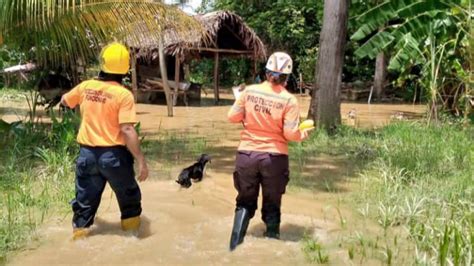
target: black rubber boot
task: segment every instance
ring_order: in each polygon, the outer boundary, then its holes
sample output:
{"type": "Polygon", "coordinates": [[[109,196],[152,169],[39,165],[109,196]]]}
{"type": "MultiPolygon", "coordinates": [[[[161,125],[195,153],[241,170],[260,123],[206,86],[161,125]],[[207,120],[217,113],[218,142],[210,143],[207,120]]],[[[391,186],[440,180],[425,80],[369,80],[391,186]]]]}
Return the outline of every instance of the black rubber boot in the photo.
{"type": "Polygon", "coordinates": [[[233,228],[232,230],[230,242],[230,251],[233,251],[237,246],[243,242],[249,223],[250,218],[249,211],[246,209],[238,206],[235,212],[233,228]]]}
{"type": "Polygon", "coordinates": [[[281,238],[280,237],[280,225],[278,224],[268,224],[266,225],[267,227],[266,232],[264,232],[264,237],[272,238],[277,239],[281,238]]]}

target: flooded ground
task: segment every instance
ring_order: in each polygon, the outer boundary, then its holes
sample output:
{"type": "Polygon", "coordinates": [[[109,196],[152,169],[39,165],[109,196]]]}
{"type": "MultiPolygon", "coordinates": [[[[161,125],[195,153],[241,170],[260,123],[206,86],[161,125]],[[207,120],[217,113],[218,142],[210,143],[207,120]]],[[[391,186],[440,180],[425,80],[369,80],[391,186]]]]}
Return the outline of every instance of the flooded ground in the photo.
{"type": "MultiPolygon", "coordinates": [[[[284,197],[282,211],[281,241],[262,238],[264,227],[258,212],[252,221],[245,242],[234,252],[229,252],[228,248],[236,193],[233,187],[232,176],[235,150],[238,144],[240,125],[229,124],[226,120],[226,113],[230,106],[176,107],[174,118],[167,117],[165,106],[139,105],[138,110],[142,131],[149,140],[164,131],[192,136],[200,136],[206,139],[211,147],[213,160],[203,181],[195,184],[189,189],[182,189],[171,179],[193,161],[179,159],[172,164],[168,177],[160,177],[160,169],[164,162],[158,158],[149,157],[151,168],[151,179],[141,184],[143,199],[143,224],[139,238],[127,236],[120,230],[119,213],[115,198],[108,188],[104,194],[91,237],[77,242],[71,241],[70,215],[53,218],[41,228],[39,241],[13,257],[8,263],[14,265],[34,265],[71,264],[106,265],[121,264],[146,265],[158,264],[171,265],[220,265],[224,264],[241,265],[307,265],[300,241],[306,236],[316,238],[329,253],[329,263],[334,265],[351,264],[347,250],[339,245],[347,230],[344,220],[356,220],[350,205],[340,204],[345,196],[345,192],[336,193],[290,189],[284,197]]],[[[387,123],[398,113],[403,112],[403,117],[418,116],[424,112],[424,106],[400,105],[350,104],[342,104],[343,121],[352,109],[356,114],[355,125],[366,127],[380,126],[387,123]]],[[[336,172],[341,176],[345,172],[343,159],[317,158],[307,170],[326,174],[336,172]]],[[[9,105],[1,105],[0,117],[11,122],[24,113],[24,109],[9,105]]],[[[302,115],[306,115],[310,97],[301,97],[302,115]]],[[[346,191],[350,191],[350,181],[346,181],[346,191]]],[[[353,221],[352,226],[359,224],[353,221]]],[[[224,95],[228,100],[230,95],[224,95]]]]}

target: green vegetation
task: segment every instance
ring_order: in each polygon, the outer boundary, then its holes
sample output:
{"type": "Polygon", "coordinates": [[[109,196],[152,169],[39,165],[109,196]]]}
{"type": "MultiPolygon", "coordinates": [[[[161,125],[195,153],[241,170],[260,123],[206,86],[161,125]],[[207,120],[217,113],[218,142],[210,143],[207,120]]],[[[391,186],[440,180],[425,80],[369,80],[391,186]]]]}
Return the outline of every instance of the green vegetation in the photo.
{"type": "Polygon", "coordinates": [[[20,3],[16,0],[5,0],[0,2],[0,45],[4,44],[29,54],[27,59],[35,59],[36,64],[46,68],[54,69],[55,67],[72,68],[76,67],[78,60],[87,61],[95,58],[100,43],[107,43],[112,39],[137,43],[141,41],[140,37],[141,31],[122,26],[130,25],[142,20],[145,23],[150,35],[156,40],[160,39],[162,31],[165,27],[173,28],[179,35],[202,31],[201,25],[182,12],[159,1],[150,2],[146,0],[128,1],[77,0],[68,0],[56,2],[29,0],[20,3]],[[128,16],[123,16],[124,12],[128,16]],[[90,19],[93,14],[94,19],[90,19]]]}
{"type": "Polygon", "coordinates": [[[17,89],[15,88],[3,88],[1,89],[0,90],[0,102],[9,102],[7,101],[18,102],[23,101],[26,99],[26,95],[17,89]]]}
{"type": "Polygon", "coordinates": [[[325,264],[329,263],[329,255],[324,250],[321,244],[316,240],[310,237],[306,236],[305,236],[302,241],[303,248],[302,249],[304,253],[307,260],[312,263],[325,264]]]}
{"type": "MultiPolygon", "coordinates": [[[[473,220],[472,213],[474,206],[473,202],[474,144],[474,130],[472,126],[464,129],[457,123],[447,123],[436,126],[426,126],[420,122],[405,122],[390,125],[378,130],[370,131],[341,128],[335,136],[329,136],[322,132],[315,134],[309,141],[291,146],[294,162],[292,169],[297,173],[301,163],[309,162],[316,154],[342,155],[359,165],[358,172],[360,184],[354,191],[353,196],[357,208],[362,216],[378,223],[382,233],[376,238],[385,239],[385,258],[395,259],[393,250],[402,249],[400,242],[392,239],[407,236],[409,242],[414,244],[415,249],[407,250],[408,254],[399,254],[413,259],[412,263],[426,264],[437,263],[444,265],[468,265],[472,263],[473,220]]],[[[301,178],[311,178],[300,173],[293,184],[298,185],[301,178]]],[[[350,246],[347,251],[354,256],[354,246],[350,246]]],[[[314,184],[313,189],[325,186],[314,184]]],[[[358,244],[358,249],[367,245],[358,244]]]]}
{"type": "Polygon", "coordinates": [[[460,0],[440,1],[428,0],[424,1],[386,1],[361,14],[357,18],[357,22],[361,26],[350,38],[355,41],[366,40],[364,44],[354,52],[357,56],[375,58],[381,51],[388,52],[391,58],[387,68],[391,71],[398,74],[396,81],[400,86],[411,83],[422,88],[425,94],[429,96],[432,109],[430,118],[437,119],[437,105],[442,105],[444,110],[448,110],[458,115],[469,112],[466,108],[470,94],[470,85],[469,74],[471,55],[470,43],[472,36],[471,22],[472,12],[471,1],[460,0]]]}
{"type": "MultiPolygon", "coordinates": [[[[388,70],[388,75],[383,83],[383,89],[387,94],[410,101],[430,102],[432,107],[431,118],[436,119],[440,110],[448,111],[457,116],[474,119],[469,102],[472,97],[472,79],[469,74],[472,68],[472,27],[472,1],[461,0],[445,1],[430,0],[416,1],[397,0],[389,1],[367,0],[351,0],[349,13],[350,19],[347,28],[351,41],[347,42],[344,61],[342,81],[350,83],[354,82],[366,84],[362,89],[369,89],[375,73],[375,57],[381,52],[385,52],[388,62],[385,66],[388,70]]],[[[279,50],[287,51],[295,59],[294,78],[302,74],[304,82],[314,82],[316,61],[319,50],[319,37],[322,25],[323,1],[240,1],[216,0],[203,2],[202,9],[208,11],[225,9],[236,12],[251,26],[268,47],[269,53],[279,50]],[[279,17],[285,17],[284,26],[280,23],[279,17]]],[[[238,71],[227,71],[238,66],[245,72],[250,62],[235,61],[223,65],[222,85],[236,85],[244,80],[238,71]]],[[[203,76],[212,76],[212,61],[196,67],[197,73],[206,68],[209,74],[203,76]]]]}
{"type": "Polygon", "coordinates": [[[5,260],[7,252],[20,248],[27,240],[36,238],[36,229],[49,215],[53,209],[64,211],[69,210],[68,202],[72,197],[74,184],[73,179],[74,173],[73,162],[79,147],[75,142],[75,134],[79,119],[73,113],[65,113],[61,122],[53,117],[51,125],[37,124],[29,122],[9,124],[2,121],[1,127],[0,144],[2,152],[0,161],[0,262],[5,260]]]}

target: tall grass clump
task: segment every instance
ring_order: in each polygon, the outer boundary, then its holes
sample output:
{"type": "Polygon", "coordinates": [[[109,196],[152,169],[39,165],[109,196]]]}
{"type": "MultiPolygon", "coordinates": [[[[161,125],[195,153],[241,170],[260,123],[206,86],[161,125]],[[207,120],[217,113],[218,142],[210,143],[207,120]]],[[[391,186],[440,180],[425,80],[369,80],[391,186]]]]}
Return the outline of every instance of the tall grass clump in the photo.
{"type": "Polygon", "coordinates": [[[329,262],[329,256],[322,246],[318,241],[318,240],[306,235],[303,237],[302,244],[302,250],[304,254],[306,259],[310,262],[316,264],[328,264],[329,262]]]}
{"type": "Polygon", "coordinates": [[[420,124],[401,123],[388,126],[381,130],[380,137],[375,140],[378,144],[377,154],[370,166],[361,174],[364,186],[363,191],[360,195],[360,202],[373,204],[373,216],[385,229],[401,226],[406,229],[411,240],[416,243],[415,257],[417,262],[424,264],[459,265],[471,265],[473,250],[473,218],[472,214],[474,209],[473,197],[474,171],[474,132],[472,127],[464,129],[456,125],[441,125],[425,127],[420,124]]]}
{"type": "Polygon", "coordinates": [[[5,262],[8,252],[21,248],[27,241],[35,237],[35,229],[46,219],[53,209],[65,210],[69,207],[68,202],[73,195],[74,160],[79,148],[75,142],[75,135],[78,127],[79,119],[75,114],[67,112],[60,122],[53,114],[51,124],[25,123],[13,123],[10,128],[4,128],[0,135],[0,144],[3,152],[0,156],[0,262],[5,262]]]}
{"type": "Polygon", "coordinates": [[[380,129],[372,130],[360,130],[341,127],[335,135],[329,136],[323,132],[316,132],[306,143],[291,145],[290,155],[294,158],[292,170],[298,169],[299,161],[306,163],[317,154],[326,154],[345,157],[347,161],[359,164],[359,169],[355,176],[360,176],[361,184],[353,194],[358,208],[367,210],[364,216],[372,219],[378,223],[383,233],[378,238],[389,238],[389,231],[398,232],[405,231],[409,241],[417,248],[408,250],[406,256],[412,258],[414,264],[472,265],[474,236],[473,230],[474,218],[474,126],[463,127],[458,123],[447,123],[428,126],[421,122],[402,122],[389,125],[380,129]]]}

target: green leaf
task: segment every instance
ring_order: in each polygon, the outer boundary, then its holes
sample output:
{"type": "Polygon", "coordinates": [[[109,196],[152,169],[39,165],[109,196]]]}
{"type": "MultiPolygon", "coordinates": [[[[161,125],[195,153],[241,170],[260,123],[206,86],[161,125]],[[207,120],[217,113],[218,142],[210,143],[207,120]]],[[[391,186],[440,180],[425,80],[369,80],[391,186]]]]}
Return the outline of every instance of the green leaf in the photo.
{"type": "Polygon", "coordinates": [[[351,40],[360,40],[368,36],[377,30],[383,27],[391,20],[397,17],[398,11],[411,5],[414,2],[410,0],[390,0],[378,5],[357,17],[357,21],[363,24],[359,30],[351,36],[351,40]]]}
{"type": "Polygon", "coordinates": [[[413,62],[419,62],[422,57],[422,53],[418,46],[418,41],[412,37],[411,33],[408,33],[401,38],[395,46],[396,53],[392,57],[389,63],[388,69],[391,71],[402,71],[408,63],[413,62]]]}
{"type": "Polygon", "coordinates": [[[390,33],[382,31],[378,33],[371,38],[365,43],[355,51],[355,55],[360,58],[368,57],[370,58],[374,58],[389,45],[393,42],[394,38],[390,33]]]}
{"type": "MultiPolygon", "coordinates": [[[[357,18],[358,22],[363,24],[351,37],[352,40],[357,41],[361,40],[372,34],[375,31],[385,27],[389,21],[395,18],[402,18],[409,19],[415,16],[432,11],[439,12],[443,10],[449,10],[453,6],[438,0],[428,0],[415,2],[403,0],[397,0],[395,1],[391,1],[385,2],[377,6],[362,14],[357,18]]],[[[455,2],[459,2],[459,0],[452,0],[455,2]]]]}
{"type": "MultiPolygon", "coordinates": [[[[449,10],[452,6],[439,0],[424,0],[426,1],[421,1],[415,2],[410,5],[403,8],[398,11],[398,16],[404,18],[406,18],[413,17],[425,12],[434,11],[449,10]]],[[[450,2],[457,2],[457,0],[453,0],[450,2]]]]}

